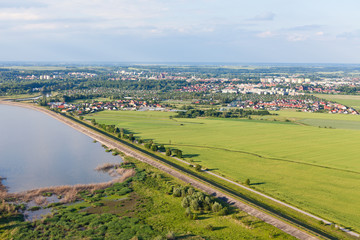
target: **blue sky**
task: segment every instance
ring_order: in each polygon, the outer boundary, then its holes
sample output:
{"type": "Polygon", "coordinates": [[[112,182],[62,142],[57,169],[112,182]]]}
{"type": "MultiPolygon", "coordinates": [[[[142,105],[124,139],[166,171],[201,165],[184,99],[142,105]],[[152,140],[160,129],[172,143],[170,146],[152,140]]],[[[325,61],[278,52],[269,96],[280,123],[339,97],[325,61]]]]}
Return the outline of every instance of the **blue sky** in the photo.
{"type": "Polygon", "coordinates": [[[315,0],[254,0],[250,1],[236,0],[61,0],[0,0],[0,61],[108,61],[131,62],[264,62],[321,63],[360,63],[360,13],[360,0],[315,0]]]}

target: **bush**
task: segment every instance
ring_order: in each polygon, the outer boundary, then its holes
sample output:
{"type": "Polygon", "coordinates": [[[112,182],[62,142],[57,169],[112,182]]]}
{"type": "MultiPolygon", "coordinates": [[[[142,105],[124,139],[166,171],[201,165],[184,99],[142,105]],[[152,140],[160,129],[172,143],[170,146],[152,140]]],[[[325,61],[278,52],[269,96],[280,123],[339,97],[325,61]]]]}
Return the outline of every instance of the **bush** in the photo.
{"type": "Polygon", "coordinates": [[[222,207],[218,202],[215,202],[212,206],[212,210],[213,212],[217,212],[221,211],[222,207]]]}
{"type": "Polygon", "coordinates": [[[213,226],[209,224],[210,225],[205,226],[205,229],[211,231],[215,230],[214,229],[214,227],[213,226]]]}
{"type": "Polygon", "coordinates": [[[176,197],[180,197],[181,195],[181,189],[177,188],[173,189],[173,196],[176,197]]]}
{"type": "Polygon", "coordinates": [[[171,156],[172,155],[172,151],[168,148],[166,150],[166,156],[171,156]]]}
{"type": "Polygon", "coordinates": [[[195,170],[197,171],[201,171],[202,166],[198,164],[195,165],[195,170]]]}
{"type": "Polygon", "coordinates": [[[246,179],[245,182],[246,185],[250,185],[250,179],[246,179]]]}
{"type": "Polygon", "coordinates": [[[159,151],[163,152],[167,151],[165,149],[165,147],[162,143],[159,148],[159,151]]]}
{"type": "Polygon", "coordinates": [[[169,234],[166,235],[166,239],[171,240],[175,240],[176,239],[175,234],[175,233],[171,231],[167,233],[169,234]]]}
{"type": "Polygon", "coordinates": [[[182,158],[182,151],[181,150],[177,150],[176,155],[178,158],[182,158]]]}
{"type": "Polygon", "coordinates": [[[151,150],[156,152],[157,150],[158,152],[158,148],[156,144],[154,144],[151,146],[151,150]]]}
{"type": "Polygon", "coordinates": [[[184,197],[181,204],[183,208],[188,208],[190,206],[190,202],[188,198],[186,197],[184,197]]]}

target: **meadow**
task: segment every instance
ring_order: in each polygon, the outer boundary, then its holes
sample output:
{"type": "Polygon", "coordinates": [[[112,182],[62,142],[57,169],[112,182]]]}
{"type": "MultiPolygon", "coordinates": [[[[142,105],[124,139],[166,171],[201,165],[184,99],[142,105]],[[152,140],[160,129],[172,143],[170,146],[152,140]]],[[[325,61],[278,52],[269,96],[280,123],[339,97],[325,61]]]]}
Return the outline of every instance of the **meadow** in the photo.
{"type": "Polygon", "coordinates": [[[357,145],[360,141],[360,131],[352,129],[321,128],[304,124],[300,121],[311,120],[343,121],[346,126],[346,121],[359,122],[359,116],[306,113],[287,111],[279,111],[277,116],[269,116],[267,120],[231,119],[182,119],[170,118],[174,113],[164,112],[104,111],[93,115],[89,115],[85,118],[95,118],[98,123],[114,124],[143,139],[152,139],[157,143],[183,150],[184,158],[190,160],[232,179],[243,182],[249,177],[253,187],[270,195],[315,214],[359,231],[360,223],[359,206],[356,201],[360,196],[360,164],[356,156],[360,156],[360,149],[357,145]],[[292,122],[279,121],[290,118],[292,122]]]}

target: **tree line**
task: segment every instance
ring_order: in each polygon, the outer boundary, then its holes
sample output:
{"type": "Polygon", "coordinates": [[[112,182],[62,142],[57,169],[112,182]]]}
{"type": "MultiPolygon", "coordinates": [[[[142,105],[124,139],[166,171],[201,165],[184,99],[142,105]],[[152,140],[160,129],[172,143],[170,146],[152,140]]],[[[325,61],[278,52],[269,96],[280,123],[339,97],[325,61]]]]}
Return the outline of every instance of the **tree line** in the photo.
{"type": "Polygon", "coordinates": [[[253,115],[258,115],[262,116],[267,115],[272,115],[266,110],[250,110],[238,109],[234,109],[227,111],[218,111],[214,109],[206,110],[194,109],[190,109],[186,111],[179,111],[175,117],[178,118],[188,118],[205,117],[209,117],[230,118],[244,118],[253,115]]]}

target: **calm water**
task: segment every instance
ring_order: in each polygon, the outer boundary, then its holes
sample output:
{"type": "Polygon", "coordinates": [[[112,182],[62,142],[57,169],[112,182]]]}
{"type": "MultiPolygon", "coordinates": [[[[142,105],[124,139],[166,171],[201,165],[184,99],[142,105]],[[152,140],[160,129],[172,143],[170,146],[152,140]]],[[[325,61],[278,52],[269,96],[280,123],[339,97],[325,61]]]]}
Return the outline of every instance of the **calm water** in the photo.
{"type": "Polygon", "coordinates": [[[14,192],[49,186],[81,184],[102,182],[111,180],[111,177],[105,173],[98,172],[93,169],[103,163],[115,163],[122,160],[119,156],[114,157],[111,153],[106,153],[99,143],[93,143],[93,139],[58,121],[43,113],[34,110],[18,107],[3,105],[0,104],[0,176],[8,178],[3,183],[9,188],[9,192],[14,192]]]}

